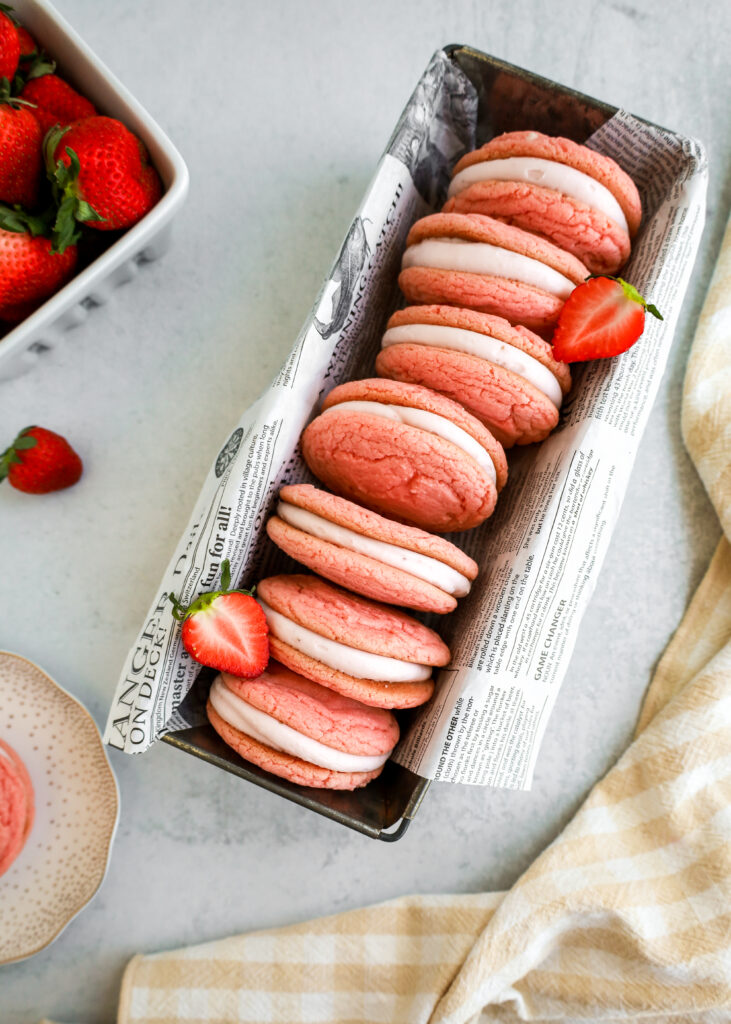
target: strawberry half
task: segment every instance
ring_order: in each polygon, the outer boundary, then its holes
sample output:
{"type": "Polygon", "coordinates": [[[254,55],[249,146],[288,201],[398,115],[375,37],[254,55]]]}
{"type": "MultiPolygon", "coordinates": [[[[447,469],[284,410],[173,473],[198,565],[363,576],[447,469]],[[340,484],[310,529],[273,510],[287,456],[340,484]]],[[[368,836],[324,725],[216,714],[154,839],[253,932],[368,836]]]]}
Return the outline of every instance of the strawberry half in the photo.
{"type": "Polygon", "coordinates": [[[563,306],[552,340],[554,358],[567,363],[615,356],[629,349],[643,333],[646,311],[662,321],[662,316],[654,305],[647,303],[635,288],[620,278],[597,276],[586,281],[575,288],[563,306]]]}
{"type": "Polygon", "coordinates": [[[249,591],[230,589],[231,578],[229,560],[222,561],[221,589],[200,595],[187,609],[171,594],[167,595],[174,605],[173,617],[182,622],[182,639],[184,647],[194,659],[202,664],[239,677],[250,678],[260,675],[267,666],[269,658],[268,626],[264,611],[249,591]]]}
{"type": "Polygon", "coordinates": [[[61,435],[42,427],[32,426],[21,431],[13,443],[0,457],[0,482],[7,477],[8,481],[15,489],[28,493],[41,494],[63,489],[74,485],[82,475],[83,465],[77,453],[61,435]]]}

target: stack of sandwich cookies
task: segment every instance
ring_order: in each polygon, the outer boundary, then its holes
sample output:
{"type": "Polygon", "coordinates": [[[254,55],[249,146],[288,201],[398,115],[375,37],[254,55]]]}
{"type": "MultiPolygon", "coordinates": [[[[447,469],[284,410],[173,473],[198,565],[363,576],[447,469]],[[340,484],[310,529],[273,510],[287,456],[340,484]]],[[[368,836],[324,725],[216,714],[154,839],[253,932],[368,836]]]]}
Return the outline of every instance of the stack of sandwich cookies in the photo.
{"type": "Polygon", "coordinates": [[[277,513],[267,523],[268,536],[292,558],[333,582],[368,598],[427,612],[447,613],[456,607],[457,599],[467,595],[479,569],[474,560],[445,539],[385,518],[354,503],[306,484],[285,486],[280,492],[277,513]]]}
{"type": "Polygon", "coordinates": [[[34,819],[34,793],[32,784],[24,763],[15,751],[4,741],[0,740],[0,875],[4,874],[19,855],[29,835],[34,819]]]}
{"type": "Polygon", "coordinates": [[[571,386],[570,370],[536,331],[549,337],[571,292],[592,273],[613,274],[626,261],[642,215],[637,188],[615,162],[569,140],[528,131],[502,134],[457,163],[444,210],[415,222],[408,236],[398,284],[411,305],[391,316],[375,366],[380,378],[342,383],[326,396],[322,409],[301,435],[301,449],[309,468],[334,494],[303,483],[282,488],[276,514],[267,523],[267,534],[286,554],[319,575],[277,575],[260,581],[256,596],[266,616],[272,660],[263,675],[249,681],[221,675],[211,689],[207,715],[218,734],[246,759],[275,774],[305,786],[352,790],[378,776],[398,739],[398,726],[390,709],[416,708],[432,697],[432,669],[448,665],[451,653],[436,633],[393,605],[440,613],[451,612],[477,575],[477,563],[437,534],[479,527],[491,514],[508,474],[504,447],[542,441],[557,424],[563,397],[571,386]]]}
{"type": "Polygon", "coordinates": [[[406,708],[419,706],[431,697],[434,687],[432,668],[445,666],[450,658],[450,651],[436,633],[402,611],[358,596],[313,576],[295,574],[270,577],[259,582],[257,594],[269,624],[271,656],[289,668],[311,680],[370,706],[385,708],[406,708]]]}
{"type": "Polygon", "coordinates": [[[444,212],[484,214],[545,237],[581,260],[593,274],[614,274],[629,259],[631,238],[636,234],[641,218],[641,202],[636,186],[614,160],[568,139],[524,131],[503,134],[462,158],[455,167],[444,212]]]}
{"type": "Polygon", "coordinates": [[[534,330],[548,330],[554,327],[564,303],[576,285],[585,280],[589,272],[580,260],[542,237],[487,216],[475,213],[436,213],[418,220],[410,230],[399,276],[399,286],[409,302],[421,304],[448,304],[494,314],[534,330]]]}
{"type": "Polygon", "coordinates": [[[440,533],[474,528],[492,514],[499,493],[508,478],[504,449],[484,425],[456,402],[422,386],[375,378],[341,384],[326,396],[321,414],[304,430],[301,442],[303,455],[311,471],[334,492],[384,515],[431,532],[440,533]]]}
{"type": "Polygon", "coordinates": [[[525,327],[512,325],[503,318],[450,306],[413,306],[397,312],[389,320],[375,368],[380,376],[425,386],[461,404],[485,425],[504,447],[544,440],[557,424],[561,402],[571,385],[569,366],[554,359],[550,345],[525,327]]]}
{"type": "Polygon", "coordinates": [[[369,707],[300,676],[272,660],[266,671],[256,679],[240,679],[223,674],[212,685],[207,706],[208,719],[222,739],[246,760],[273,774],[303,786],[351,791],[365,785],[379,775],[399,736],[399,727],[392,713],[381,708],[369,707]]]}

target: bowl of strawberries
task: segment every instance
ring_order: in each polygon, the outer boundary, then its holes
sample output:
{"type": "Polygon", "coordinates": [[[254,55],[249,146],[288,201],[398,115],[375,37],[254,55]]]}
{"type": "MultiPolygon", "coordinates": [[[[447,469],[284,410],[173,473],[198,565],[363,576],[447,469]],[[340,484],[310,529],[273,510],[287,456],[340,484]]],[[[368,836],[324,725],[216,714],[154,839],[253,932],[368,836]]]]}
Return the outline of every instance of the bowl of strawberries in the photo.
{"type": "Polygon", "coordinates": [[[46,0],[13,0],[13,4],[0,3],[0,380],[13,378],[29,369],[42,354],[54,346],[67,329],[81,322],[92,308],[104,304],[114,288],[133,279],[139,267],[162,254],[168,246],[172,218],[186,198],[189,177],[183,159],[163,131],[46,0]]]}

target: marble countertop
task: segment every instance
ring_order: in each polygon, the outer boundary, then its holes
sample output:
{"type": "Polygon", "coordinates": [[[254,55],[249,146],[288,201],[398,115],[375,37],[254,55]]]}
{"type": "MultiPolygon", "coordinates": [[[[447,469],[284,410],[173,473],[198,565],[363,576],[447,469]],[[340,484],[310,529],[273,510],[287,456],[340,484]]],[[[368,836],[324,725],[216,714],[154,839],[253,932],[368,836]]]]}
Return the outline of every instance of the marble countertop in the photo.
{"type": "Polygon", "coordinates": [[[0,646],[31,658],[83,701],[101,726],[119,670],[223,435],[269,382],[286,354],[317,292],[405,101],[435,48],[462,41],[704,141],[711,169],[707,225],[665,377],[646,431],[617,527],[543,746],[531,793],[433,785],[410,831],[396,844],[377,843],[161,744],[139,759],[110,754],[121,788],[122,814],[109,874],[98,896],[51,947],[23,963],[0,969],[2,1024],[26,1024],[44,1016],[93,1024],[113,1020],[121,972],[129,956],[321,915],[411,892],[479,891],[507,888],[557,832],[628,743],[649,677],[713,551],[720,529],[681,443],[679,416],[684,363],[728,212],[729,135],[726,78],[731,9],[711,3],[696,4],[692,19],[681,0],[601,2],[530,0],[515,6],[473,0],[358,3],[226,0],[204,11],[190,0],[100,4],[94,0],[57,0],[62,13],[170,134],[189,165],[192,186],[170,250],[73,331],[24,378],[0,385],[0,437],[10,439],[27,422],[40,422],[72,438],[86,461],[82,483],[67,492],[35,500],[5,487],[0,494],[0,646]]]}

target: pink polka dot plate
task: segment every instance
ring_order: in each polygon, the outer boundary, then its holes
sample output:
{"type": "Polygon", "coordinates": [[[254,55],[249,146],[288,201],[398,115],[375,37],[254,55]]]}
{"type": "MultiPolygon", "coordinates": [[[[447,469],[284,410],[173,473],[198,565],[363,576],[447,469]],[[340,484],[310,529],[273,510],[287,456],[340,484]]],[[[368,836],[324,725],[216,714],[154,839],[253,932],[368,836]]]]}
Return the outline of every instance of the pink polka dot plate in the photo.
{"type": "Polygon", "coordinates": [[[106,872],[119,813],[119,798],[116,782],[96,725],[86,709],[36,665],[17,654],[0,651],[0,738],[10,744],[26,765],[35,793],[35,819],[24,848],[0,880],[0,965],[30,957],[50,944],[97,893],[106,872]]]}

